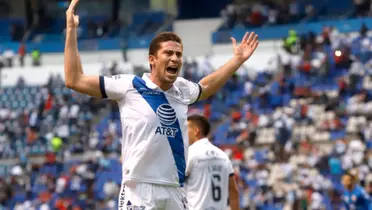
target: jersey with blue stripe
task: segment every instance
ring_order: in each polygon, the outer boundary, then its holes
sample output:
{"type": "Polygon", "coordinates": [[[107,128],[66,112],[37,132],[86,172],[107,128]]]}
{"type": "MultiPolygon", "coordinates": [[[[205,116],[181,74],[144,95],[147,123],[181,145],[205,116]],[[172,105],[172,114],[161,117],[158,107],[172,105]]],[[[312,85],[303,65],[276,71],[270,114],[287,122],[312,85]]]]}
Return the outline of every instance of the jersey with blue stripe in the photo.
{"type": "Polygon", "coordinates": [[[130,180],[164,185],[177,186],[183,186],[185,179],[186,161],[188,144],[187,121],[188,104],[189,105],[197,101],[201,93],[201,86],[180,77],[176,80],[170,89],[166,91],[161,90],[158,86],[151,81],[148,74],[144,74],[142,78],[137,76],[124,74],[111,77],[112,78],[100,76],[100,85],[102,96],[105,98],[116,100],[119,106],[122,128],[122,158],[123,162],[122,166],[123,178],[124,183],[130,180]]]}
{"type": "Polygon", "coordinates": [[[345,190],[343,199],[345,208],[348,210],[372,210],[372,202],[369,196],[363,188],[362,186],[356,185],[352,191],[349,191],[345,190]]]}

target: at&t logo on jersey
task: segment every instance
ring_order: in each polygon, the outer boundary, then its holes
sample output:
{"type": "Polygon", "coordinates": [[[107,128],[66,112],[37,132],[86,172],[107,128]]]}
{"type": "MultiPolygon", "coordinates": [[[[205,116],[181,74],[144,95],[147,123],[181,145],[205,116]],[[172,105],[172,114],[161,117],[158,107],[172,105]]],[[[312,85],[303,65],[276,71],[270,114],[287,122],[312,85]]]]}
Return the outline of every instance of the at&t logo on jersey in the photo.
{"type": "Polygon", "coordinates": [[[157,108],[156,113],[160,121],[162,126],[158,126],[156,129],[155,134],[165,135],[168,137],[175,137],[178,130],[177,128],[171,127],[177,120],[177,118],[175,110],[168,104],[162,104],[157,108]]]}

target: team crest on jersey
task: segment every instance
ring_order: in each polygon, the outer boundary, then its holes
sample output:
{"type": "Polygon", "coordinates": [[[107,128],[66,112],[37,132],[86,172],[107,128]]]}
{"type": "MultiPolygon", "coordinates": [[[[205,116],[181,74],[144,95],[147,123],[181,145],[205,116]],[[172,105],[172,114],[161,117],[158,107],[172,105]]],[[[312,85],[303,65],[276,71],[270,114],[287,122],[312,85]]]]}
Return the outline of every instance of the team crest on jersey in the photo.
{"type": "Polygon", "coordinates": [[[119,75],[114,75],[110,77],[114,79],[116,80],[121,78],[121,76],[119,75]]]}
{"type": "Polygon", "coordinates": [[[357,198],[354,194],[352,197],[352,201],[354,202],[358,199],[357,198]]]}
{"type": "Polygon", "coordinates": [[[177,121],[177,118],[175,110],[168,104],[163,104],[159,106],[156,111],[156,114],[158,117],[162,126],[158,126],[155,132],[155,134],[165,135],[169,137],[175,137],[177,132],[178,132],[178,129],[171,126],[177,121]]]}
{"type": "Polygon", "coordinates": [[[216,152],[212,150],[208,150],[206,153],[207,156],[218,157],[218,153],[216,153],[216,152]]]}
{"type": "Polygon", "coordinates": [[[183,94],[181,90],[175,92],[176,97],[180,97],[183,101],[184,97],[183,94]]]}

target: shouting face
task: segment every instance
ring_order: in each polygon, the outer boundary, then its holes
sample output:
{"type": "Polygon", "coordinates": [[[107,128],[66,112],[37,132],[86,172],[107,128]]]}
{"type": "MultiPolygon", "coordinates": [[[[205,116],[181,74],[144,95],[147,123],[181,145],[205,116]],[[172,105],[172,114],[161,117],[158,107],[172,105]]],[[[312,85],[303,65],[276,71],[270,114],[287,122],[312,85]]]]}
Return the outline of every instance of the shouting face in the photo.
{"type": "Polygon", "coordinates": [[[153,78],[155,84],[157,84],[160,88],[165,89],[169,89],[176,80],[179,74],[180,70],[182,66],[182,44],[172,41],[167,41],[160,43],[160,47],[158,51],[157,51],[155,55],[150,55],[149,58],[150,65],[152,66],[151,74],[152,80],[153,78]]]}

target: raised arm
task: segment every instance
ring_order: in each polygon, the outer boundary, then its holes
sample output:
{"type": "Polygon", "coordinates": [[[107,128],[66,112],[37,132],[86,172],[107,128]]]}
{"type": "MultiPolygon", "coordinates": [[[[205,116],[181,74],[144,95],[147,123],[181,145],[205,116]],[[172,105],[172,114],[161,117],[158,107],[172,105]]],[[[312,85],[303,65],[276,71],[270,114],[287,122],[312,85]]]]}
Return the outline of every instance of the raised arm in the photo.
{"type": "Polygon", "coordinates": [[[226,84],[226,83],[231,77],[241,66],[253,53],[256,49],[259,43],[258,40],[258,36],[253,32],[249,33],[246,33],[242,40],[240,44],[238,45],[235,39],[231,37],[233,47],[234,55],[232,59],[230,60],[216,71],[205,77],[199,82],[202,87],[202,92],[199,100],[204,100],[206,99],[215,93],[226,84]]]}
{"type": "Polygon", "coordinates": [[[66,13],[66,36],[64,56],[64,62],[65,82],[66,86],[78,92],[89,95],[95,97],[102,97],[100,86],[100,76],[90,76],[84,75],[82,67],[78,50],[77,41],[77,28],[79,24],[79,17],[74,14],[76,6],[79,0],[72,0],[66,13]]]}

